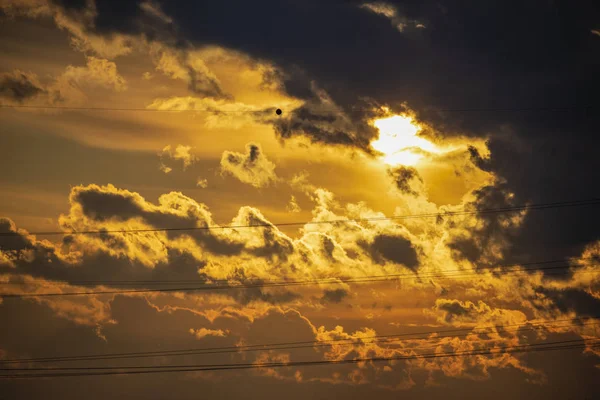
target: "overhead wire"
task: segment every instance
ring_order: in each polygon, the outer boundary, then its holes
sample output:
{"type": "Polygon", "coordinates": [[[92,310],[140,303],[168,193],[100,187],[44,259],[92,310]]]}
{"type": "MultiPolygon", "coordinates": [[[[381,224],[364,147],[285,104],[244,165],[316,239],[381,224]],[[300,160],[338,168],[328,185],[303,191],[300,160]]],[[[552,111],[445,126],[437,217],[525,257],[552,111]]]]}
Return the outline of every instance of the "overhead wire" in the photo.
{"type": "MultiPolygon", "coordinates": [[[[273,223],[269,222],[250,224],[226,225],[208,225],[204,226],[149,228],[137,229],[97,230],[73,231],[36,231],[27,233],[30,235],[42,236],[57,235],[77,235],[100,234],[123,233],[169,232],[174,231],[198,231],[232,229],[255,228],[269,228],[289,226],[297,226],[331,224],[337,224],[401,220],[417,218],[440,218],[456,216],[483,214],[492,214],[510,212],[515,212],[528,210],[543,210],[553,208],[575,207],[600,205],[600,198],[557,202],[525,204],[516,206],[456,211],[449,211],[434,213],[409,214],[386,217],[376,217],[349,219],[327,220],[289,222],[273,223]]],[[[23,234],[17,232],[12,231],[8,232],[0,232],[0,237],[17,237],[23,234]]]]}
{"type": "Polygon", "coordinates": [[[50,372],[38,373],[22,372],[15,374],[8,374],[0,375],[0,379],[71,377],[150,374],[152,373],[213,371],[294,367],[325,365],[339,365],[372,362],[395,361],[455,357],[466,357],[484,355],[522,353],[571,349],[583,349],[591,347],[595,348],[600,345],[600,341],[593,339],[575,339],[559,341],[522,345],[498,347],[478,350],[449,352],[443,353],[415,354],[399,356],[358,358],[352,359],[285,362],[255,363],[213,364],[201,364],[189,365],[183,368],[177,367],[172,368],[166,367],[151,369],[120,370],[112,371],[86,370],[82,367],[76,372],[50,372]]]}
{"type": "MultiPolygon", "coordinates": [[[[497,333],[504,333],[534,331],[543,328],[564,328],[588,326],[595,326],[600,323],[593,320],[599,317],[589,317],[571,318],[542,322],[528,322],[516,324],[495,325],[454,329],[434,330],[382,335],[373,335],[344,339],[331,339],[308,341],[282,342],[277,343],[231,346],[155,351],[116,353],[109,353],[90,355],[11,359],[0,360],[0,371],[2,365],[30,363],[45,363],[110,360],[183,356],[251,352],[260,351],[283,350],[339,346],[350,346],[367,344],[392,343],[409,340],[434,340],[452,337],[464,337],[475,334],[490,334],[489,329],[495,329],[497,333]],[[436,335],[433,337],[421,337],[436,335]]],[[[408,350],[422,349],[421,346],[408,348],[408,350]]],[[[78,367],[67,367],[73,369],[78,367]]]]}
{"type": "MultiPolygon", "coordinates": [[[[124,289],[114,290],[67,292],[31,293],[4,293],[0,294],[0,298],[54,297],[73,296],[103,295],[116,294],[131,294],[171,292],[192,292],[222,290],[247,289],[278,287],[318,285],[327,285],[353,283],[362,283],[381,282],[412,279],[450,279],[476,277],[480,277],[483,275],[475,271],[469,272],[452,274],[420,275],[415,275],[411,277],[405,274],[393,274],[370,277],[352,278],[329,278],[321,280],[290,281],[270,282],[270,283],[214,285],[212,284],[205,284],[201,286],[187,287],[177,287],[142,289],[124,289]]],[[[502,276],[516,274],[529,271],[548,271],[544,275],[562,275],[561,271],[552,272],[553,270],[566,269],[572,268],[570,266],[563,266],[532,268],[525,270],[504,271],[502,276]]],[[[594,271],[585,271],[581,273],[597,273],[594,271]]],[[[599,264],[587,264],[587,266],[598,266],[599,264]]],[[[567,274],[572,271],[566,271],[567,274]]]]}
{"type": "MultiPolygon", "coordinates": [[[[278,109],[277,105],[259,110],[224,110],[213,108],[173,109],[148,108],[136,107],[131,108],[121,107],[89,106],[73,106],[51,105],[36,105],[14,104],[0,104],[0,108],[11,109],[50,109],[61,110],[84,111],[121,111],[144,112],[202,112],[225,113],[239,113],[244,114],[261,112],[278,109]]],[[[551,106],[539,107],[496,107],[454,108],[438,108],[429,111],[448,112],[525,112],[574,111],[591,109],[599,106],[594,104],[587,105],[551,106]]],[[[372,107],[368,108],[364,107],[353,107],[352,111],[373,111],[372,107]]]]}
{"type": "MultiPolygon", "coordinates": [[[[173,368],[185,368],[191,366],[188,364],[163,364],[161,365],[121,365],[99,366],[40,367],[4,367],[0,365],[0,371],[59,371],[94,370],[127,370],[150,369],[173,368]]],[[[244,352],[271,351],[324,347],[334,347],[336,344],[316,344],[312,346],[289,346],[267,349],[251,349],[244,352]]],[[[385,350],[405,351],[421,351],[439,348],[440,343],[403,348],[384,347],[385,350]]],[[[399,339],[394,339],[390,340],[360,343],[343,343],[337,345],[341,346],[351,346],[365,344],[393,343],[399,341],[399,339]]],[[[467,341],[471,344],[495,345],[493,344],[502,340],[500,339],[485,339],[487,340],[467,341]]],[[[444,336],[440,338],[454,337],[456,338],[469,336],[471,333],[459,335],[449,336],[444,336]]],[[[224,351],[219,353],[200,353],[203,355],[233,353],[233,351],[224,351]]],[[[575,339],[572,341],[578,341],[591,340],[582,338],[580,339],[575,339]]],[[[534,329],[523,329],[518,332],[530,331],[534,329]]],[[[588,324],[596,326],[598,323],[588,324]]],[[[198,355],[194,353],[187,355],[198,355]]],[[[212,366],[220,364],[212,364],[212,366]]]]}
{"type": "Polygon", "coordinates": [[[170,109],[148,108],[143,108],[139,107],[135,108],[113,107],[106,107],[66,106],[44,105],[30,105],[16,104],[12,105],[8,104],[0,104],[0,108],[11,109],[46,109],[57,110],[80,111],[121,111],[144,112],[201,112],[224,113],[236,113],[245,114],[265,112],[270,110],[275,111],[276,107],[270,107],[259,110],[224,110],[212,108],[182,109],[170,109]]]}
{"type": "MultiPolygon", "coordinates": [[[[203,284],[230,283],[232,279],[212,279],[206,280],[100,280],[48,280],[50,281],[67,283],[71,285],[120,285],[185,284],[203,284]]],[[[509,263],[490,265],[477,265],[472,269],[475,271],[481,271],[501,272],[502,268],[528,267],[531,266],[561,263],[573,263],[597,259],[593,257],[579,257],[574,261],[569,261],[565,258],[558,259],[515,263],[509,263]],[[494,271],[494,269],[499,269],[498,271],[494,271]]],[[[375,278],[418,277],[429,277],[433,274],[423,275],[419,275],[414,272],[408,273],[364,276],[359,278],[375,278]]],[[[291,283],[295,281],[279,281],[259,279],[255,282],[251,280],[246,280],[245,283],[250,284],[291,283]]],[[[35,284],[35,281],[0,281],[0,285],[20,285],[35,284]]],[[[462,273],[466,271],[440,271],[432,276],[447,276],[448,272],[457,272],[462,273]]],[[[332,280],[337,280],[345,278],[330,277],[325,278],[316,278],[309,281],[332,280]]],[[[540,268],[525,268],[516,271],[533,271],[540,270],[540,268]]],[[[565,266],[555,267],[558,269],[565,268],[569,268],[569,265],[565,266]]],[[[15,275],[15,277],[21,277],[21,275],[15,275]]]]}

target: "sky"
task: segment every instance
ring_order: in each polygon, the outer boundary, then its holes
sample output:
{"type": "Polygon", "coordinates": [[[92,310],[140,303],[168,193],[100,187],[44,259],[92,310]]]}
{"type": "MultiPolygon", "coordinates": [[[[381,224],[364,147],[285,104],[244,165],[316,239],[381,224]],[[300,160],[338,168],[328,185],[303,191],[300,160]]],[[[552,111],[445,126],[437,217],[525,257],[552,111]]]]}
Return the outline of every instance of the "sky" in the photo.
{"type": "Polygon", "coordinates": [[[108,396],[151,399],[238,398],[289,399],[324,398],[491,399],[597,398],[599,394],[600,252],[598,97],[600,90],[600,6],[594,1],[331,1],[0,0],[0,319],[0,392],[8,398],[104,399],[108,396]]]}

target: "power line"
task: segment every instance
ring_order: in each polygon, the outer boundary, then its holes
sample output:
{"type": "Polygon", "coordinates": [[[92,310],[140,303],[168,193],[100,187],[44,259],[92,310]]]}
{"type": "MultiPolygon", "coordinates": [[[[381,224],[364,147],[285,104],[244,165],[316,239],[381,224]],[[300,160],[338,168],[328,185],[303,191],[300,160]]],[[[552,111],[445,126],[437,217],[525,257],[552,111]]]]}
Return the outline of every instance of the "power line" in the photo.
{"type": "Polygon", "coordinates": [[[259,110],[223,110],[211,108],[195,109],[164,109],[142,108],[132,108],[110,107],[87,107],[73,106],[29,105],[24,105],[18,104],[16,105],[0,104],[0,108],[10,109],[14,108],[15,109],[21,108],[28,109],[51,109],[62,110],[85,111],[121,111],[144,112],[203,112],[224,113],[239,113],[243,114],[254,113],[259,113],[267,111],[272,111],[275,113],[277,107],[271,107],[259,110]]]}
{"type": "MultiPolygon", "coordinates": [[[[482,275],[477,272],[430,275],[418,275],[408,278],[406,274],[386,275],[372,277],[352,278],[345,279],[341,278],[327,278],[327,280],[285,281],[265,283],[230,285],[206,285],[194,287],[165,288],[143,289],[111,290],[100,291],[70,292],[34,293],[12,294],[0,294],[0,298],[55,297],[118,294],[170,292],[186,292],[243,289],[315,285],[326,284],[362,283],[381,282],[408,279],[425,279],[429,278],[444,279],[451,279],[478,276],[482,275]]],[[[502,275],[507,275],[529,271],[543,271],[548,270],[547,275],[559,275],[569,271],[556,271],[560,273],[552,273],[552,270],[568,269],[572,266],[556,266],[554,267],[543,267],[524,270],[505,271],[502,275]]],[[[598,266],[599,264],[589,264],[589,266],[598,266]]],[[[583,273],[593,273],[590,271],[583,273]]]]}
{"type": "MultiPolygon", "coordinates": [[[[488,329],[495,328],[499,333],[533,331],[543,328],[568,328],[572,326],[590,326],[599,324],[592,320],[598,317],[582,317],[578,318],[561,319],[548,322],[529,322],[517,324],[496,325],[484,327],[478,327],[412,332],[397,334],[363,336],[359,338],[306,341],[284,342],[265,344],[203,348],[155,351],[119,353],[110,353],[91,355],[14,359],[0,360],[0,364],[33,363],[110,360],[120,359],[166,357],[247,352],[274,350],[282,350],[351,345],[386,343],[393,343],[403,340],[440,339],[450,337],[464,337],[472,334],[487,333],[488,329]],[[433,338],[420,338],[426,335],[439,335],[433,338]]],[[[423,348],[423,346],[409,348],[413,350],[423,348]]],[[[113,367],[117,368],[135,368],[133,367],[113,367]]],[[[78,367],[69,367],[66,369],[74,369],[78,367]]]]}
{"type": "MultiPolygon", "coordinates": [[[[554,208],[558,208],[600,205],[600,199],[589,199],[585,200],[580,200],[546,203],[529,204],[509,207],[479,209],[458,211],[452,212],[411,214],[396,216],[330,220],[274,223],[269,222],[246,225],[211,225],[194,227],[133,229],[109,230],[65,231],[48,231],[28,232],[29,235],[45,236],[54,235],[72,235],[95,234],[126,233],[164,232],[179,231],[197,231],[252,228],[270,228],[286,226],[296,226],[330,224],[337,224],[401,220],[417,218],[439,218],[457,216],[483,214],[491,214],[535,210],[542,210],[554,208]]],[[[20,232],[0,232],[0,236],[8,237],[21,236],[20,232]]]]}
{"type": "MultiPolygon", "coordinates": [[[[65,282],[71,285],[131,285],[172,284],[206,284],[207,280],[69,280],[65,282]]],[[[543,265],[561,263],[568,263],[569,261],[564,258],[551,260],[535,261],[524,263],[513,263],[490,265],[477,265],[472,269],[477,270],[492,270],[495,268],[504,268],[530,266],[543,265]]],[[[359,279],[377,278],[416,277],[415,271],[410,273],[364,276],[359,279]]],[[[257,281],[247,280],[246,284],[294,283],[294,281],[256,280],[257,281]]],[[[25,285],[34,284],[37,282],[17,281],[1,281],[0,285],[25,285]]],[[[227,284],[231,282],[231,279],[210,279],[211,283],[222,283],[227,284]]],[[[316,278],[310,281],[329,280],[335,280],[344,278],[316,278]]],[[[594,257],[583,257],[576,260],[577,261],[594,260],[594,257]]],[[[436,273],[432,276],[447,276],[448,271],[436,273]]],[[[527,268],[522,271],[537,270],[534,268],[527,268]]],[[[418,275],[418,277],[427,277],[427,275],[418,275]]],[[[558,268],[568,268],[568,266],[558,268]]],[[[462,270],[457,272],[464,273],[462,270]]],[[[15,275],[17,278],[21,275],[15,275]]]]}
{"type": "MultiPolygon", "coordinates": [[[[272,110],[274,112],[278,108],[274,106],[259,110],[223,110],[212,108],[190,109],[165,109],[147,108],[101,107],[66,106],[44,105],[0,104],[0,108],[11,109],[52,109],[82,111],[120,111],[143,112],[203,112],[226,113],[258,113],[272,110]]],[[[598,107],[598,105],[586,105],[535,107],[500,107],[478,108],[456,108],[434,109],[428,111],[449,112],[557,112],[586,110],[598,107]]],[[[353,111],[373,111],[373,108],[357,107],[359,108],[352,108],[353,111]]]]}
{"type": "MultiPolygon", "coordinates": [[[[184,364],[180,365],[174,364],[168,365],[143,365],[101,366],[45,367],[32,367],[16,368],[14,367],[4,368],[0,366],[0,371],[63,371],[86,370],[127,370],[177,368],[185,368],[191,366],[184,364]]],[[[246,350],[246,352],[263,351],[271,351],[295,349],[322,347],[331,347],[336,344],[318,344],[311,346],[292,346],[261,349],[252,349],[246,350]]],[[[387,347],[386,350],[393,350],[412,351],[436,349],[439,344],[433,344],[425,346],[420,346],[405,348],[393,348],[387,347]]],[[[381,342],[388,343],[398,342],[401,339],[390,339],[392,340],[375,341],[362,343],[358,342],[352,343],[341,343],[340,346],[346,346],[360,344],[377,344],[381,342]]],[[[468,341],[474,343],[491,345],[502,340],[500,339],[488,339],[490,340],[468,341]]],[[[459,335],[449,335],[433,338],[438,339],[450,337],[466,337],[471,333],[459,335]]],[[[203,355],[210,354],[217,354],[230,353],[233,351],[223,351],[218,353],[198,353],[203,355]]],[[[535,329],[523,329],[518,332],[527,331],[531,331],[535,329]]],[[[587,340],[586,339],[575,339],[576,341],[587,340]]],[[[185,354],[188,355],[194,355],[197,353],[185,354]]],[[[596,323],[590,325],[599,325],[596,323]]],[[[507,333],[512,331],[503,331],[507,333]]]]}
{"type": "Polygon", "coordinates": [[[588,347],[596,347],[600,345],[598,340],[577,339],[515,346],[500,347],[470,351],[421,354],[402,356],[378,357],[336,360],[323,360],[288,362],[220,364],[205,364],[189,365],[184,368],[173,368],[165,367],[154,369],[119,371],[99,371],[92,368],[89,372],[82,368],[78,372],[58,373],[25,373],[0,375],[0,379],[70,377],[99,376],[144,374],[172,372],[191,372],[208,371],[254,369],[290,367],[298,367],[324,365],[334,365],[353,364],[367,362],[377,362],[456,357],[468,357],[472,356],[519,353],[573,349],[582,349],[588,347]]]}

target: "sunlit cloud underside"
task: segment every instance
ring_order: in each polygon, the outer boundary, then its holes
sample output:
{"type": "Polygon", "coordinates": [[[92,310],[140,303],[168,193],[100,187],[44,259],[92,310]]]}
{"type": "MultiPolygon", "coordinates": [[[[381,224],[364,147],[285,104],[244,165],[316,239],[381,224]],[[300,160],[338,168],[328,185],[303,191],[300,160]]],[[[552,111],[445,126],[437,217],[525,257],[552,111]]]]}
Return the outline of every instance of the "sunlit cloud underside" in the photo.
{"type": "Polygon", "coordinates": [[[396,115],[390,117],[374,120],[373,124],[379,131],[379,138],[371,143],[372,148],[384,154],[380,157],[387,165],[399,165],[414,166],[423,158],[426,153],[441,153],[442,149],[426,139],[417,135],[421,129],[410,116],[396,115]]]}

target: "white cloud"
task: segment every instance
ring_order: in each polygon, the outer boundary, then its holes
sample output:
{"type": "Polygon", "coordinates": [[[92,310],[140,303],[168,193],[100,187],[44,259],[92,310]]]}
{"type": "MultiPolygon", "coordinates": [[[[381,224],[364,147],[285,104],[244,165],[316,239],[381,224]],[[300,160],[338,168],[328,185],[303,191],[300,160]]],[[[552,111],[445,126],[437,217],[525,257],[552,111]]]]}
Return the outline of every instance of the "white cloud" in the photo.
{"type": "Polygon", "coordinates": [[[271,183],[276,181],[277,177],[275,173],[275,164],[268,160],[262,152],[261,148],[258,144],[252,143],[246,144],[246,154],[236,152],[228,151],[223,152],[221,160],[221,170],[235,177],[242,182],[246,183],[258,188],[267,186],[271,183]]]}

